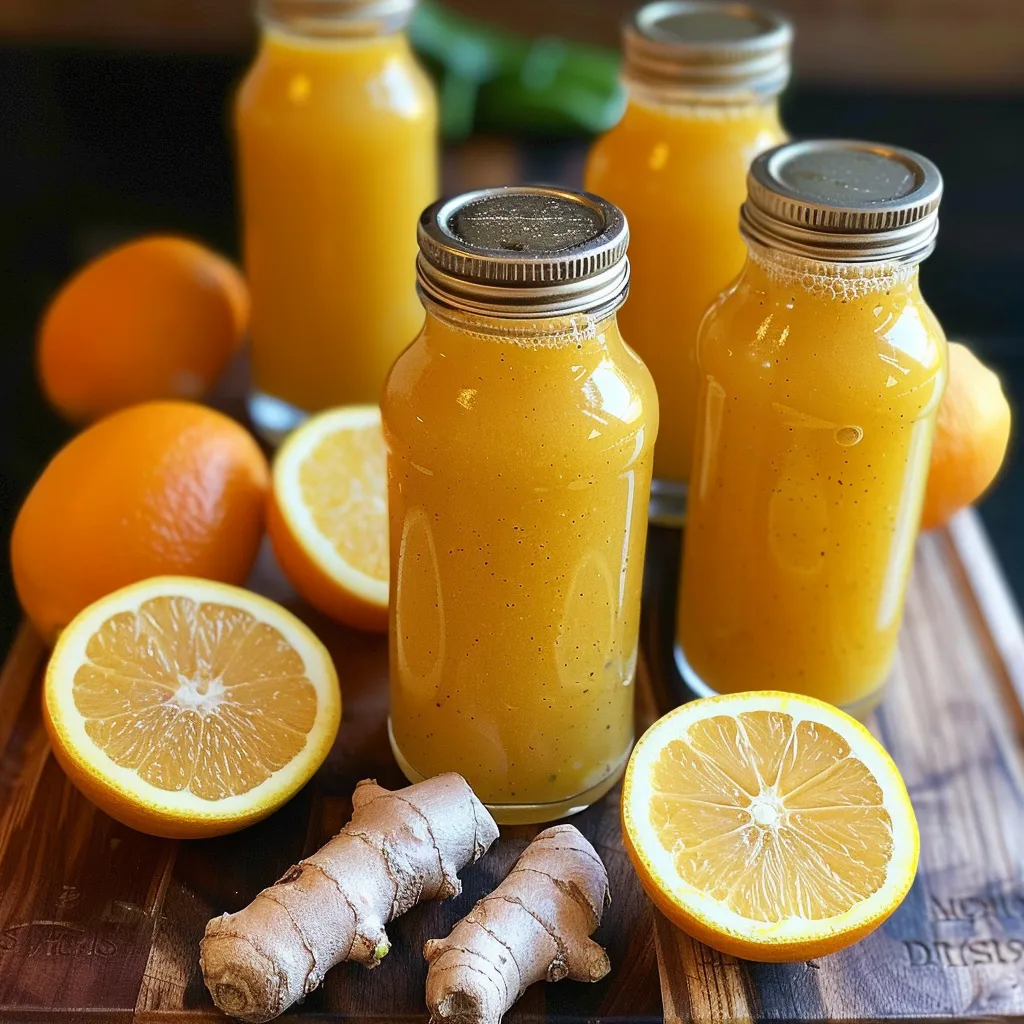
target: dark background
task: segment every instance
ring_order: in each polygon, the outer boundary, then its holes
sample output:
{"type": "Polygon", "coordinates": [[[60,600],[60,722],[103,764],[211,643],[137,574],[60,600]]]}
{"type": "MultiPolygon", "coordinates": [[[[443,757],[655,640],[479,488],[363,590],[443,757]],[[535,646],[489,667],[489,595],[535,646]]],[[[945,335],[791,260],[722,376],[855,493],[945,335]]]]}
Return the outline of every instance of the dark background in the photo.
{"type": "MultiPolygon", "coordinates": [[[[253,52],[252,18],[245,0],[0,0],[0,530],[5,538],[0,563],[0,647],[5,650],[19,617],[11,583],[5,543],[21,498],[69,431],[44,404],[33,374],[35,324],[55,288],[81,262],[124,238],[152,231],[182,231],[236,255],[238,238],[227,103],[253,52]]],[[[951,338],[966,340],[1000,372],[1016,413],[1024,406],[1024,2],[1018,0],[783,0],[777,4],[797,21],[796,81],[783,100],[783,119],[792,134],[849,136],[903,144],[935,159],[946,179],[938,249],[922,269],[923,290],[951,338]]],[[[520,135],[510,141],[483,134],[448,150],[449,189],[489,185],[514,162],[522,179],[577,182],[588,141],[585,137],[520,135]]],[[[453,5],[533,35],[549,32],[614,47],[622,0],[518,0],[514,5],[456,0],[453,5]]],[[[1024,599],[1024,468],[1016,430],[1006,470],[980,509],[1019,601],[1024,599]]]]}

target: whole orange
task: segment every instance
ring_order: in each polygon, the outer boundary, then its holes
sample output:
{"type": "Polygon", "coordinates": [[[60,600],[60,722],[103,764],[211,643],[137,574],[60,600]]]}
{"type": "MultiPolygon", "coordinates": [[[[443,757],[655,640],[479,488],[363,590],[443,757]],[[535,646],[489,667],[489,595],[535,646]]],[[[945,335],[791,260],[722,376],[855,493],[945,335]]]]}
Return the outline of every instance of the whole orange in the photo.
{"type": "Polygon", "coordinates": [[[153,236],[125,244],[91,261],[68,281],[52,300],[40,325],[37,348],[38,374],[49,401],[71,421],[88,421],[137,402],[165,398],[199,398],[209,389],[240,345],[248,323],[249,297],[246,284],[235,265],[198,243],[179,237],[153,236]]]}
{"type": "Polygon", "coordinates": [[[103,419],[70,441],[50,462],[30,492],[17,517],[11,540],[13,578],[24,610],[41,635],[49,642],[85,606],[119,588],[156,575],[188,575],[236,584],[244,582],[256,558],[262,534],[269,475],[266,459],[252,436],[236,422],[208,408],[185,402],[153,402],[137,405],[103,419]]]}
{"type": "Polygon", "coordinates": [[[949,344],[949,380],[939,409],[922,518],[922,529],[929,529],[944,523],[957,511],[977,500],[992,482],[1001,467],[1007,447],[1011,428],[1011,411],[997,375],[978,360],[967,346],[953,342],[949,344]]]}

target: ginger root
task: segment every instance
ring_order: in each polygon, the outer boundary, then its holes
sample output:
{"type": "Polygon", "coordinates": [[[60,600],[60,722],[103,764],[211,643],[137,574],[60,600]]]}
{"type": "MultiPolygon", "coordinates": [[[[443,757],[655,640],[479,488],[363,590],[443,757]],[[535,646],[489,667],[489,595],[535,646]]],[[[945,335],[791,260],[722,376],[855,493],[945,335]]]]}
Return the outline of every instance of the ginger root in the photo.
{"type": "Polygon", "coordinates": [[[580,981],[600,981],[611,967],[606,951],[588,937],[599,925],[604,907],[610,901],[606,868],[591,844],[572,825],[560,825],[542,831],[521,855],[504,881],[489,895],[480,900],[446,938],[427,941],[423,952],[429,964],[425,993],[433,1024],[497,1024],[528,986],[543,978],[556,982],[566,977],[580,981]]]}
{"type": "Polygon", "coordinates": [[[210,920],[200,947],[200,963],[205,982],[218,1008],[252,1024],[267,1022],[315,989],[332,966],[349,959],[374,968],[391,948],[383,926],[423,900],[451,897],[462,892],[457,872],[484,854],[498,836],[496,824],[462,777],[450,772],[391,793],[369,779],[359,783],[353,795],[353,817],[340,833],[317,852],[289,870],[278,883],[260,893],[246,909],[210,920]]]}

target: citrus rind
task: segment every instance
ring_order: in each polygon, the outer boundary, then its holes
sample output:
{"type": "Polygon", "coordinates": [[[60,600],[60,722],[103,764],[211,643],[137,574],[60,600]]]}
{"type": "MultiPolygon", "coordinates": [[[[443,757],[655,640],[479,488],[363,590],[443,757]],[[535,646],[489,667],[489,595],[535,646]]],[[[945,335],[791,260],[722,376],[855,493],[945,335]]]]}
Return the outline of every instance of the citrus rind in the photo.
{"type": "Polygon", "coordinates": [[[919,835],[915,815],[902,779],[892,759],[863,725],[830,704],[807,697],[778,692],[762,691],[710,697],[685,704],[660,719],[639,739],[626,769],[622,800],[622,823],[625,848],[646,892],[667,917],[692,936],[717,949],[742,958],[772,962],[805,959],[834,952],[863,937],[884,921],[901,903],[914,881],[919,855],[919,835]],[[816,920],[800,917],[771,921],[756,920],[740,914],[681,878],[674,864],[672,853],[661,844],[649,821],[654,763],[668,742],[686,735],[693,722],[719,715],[734,716],[751,711],[779,712],[793,717],[794,724],[805,721],[821,724],[838,733],[879,784],[892,825],[892,852],[881,887],[839,915],[816,920]]]}
{"type": "Polygon", "coordinates": [[[151,834],[178,838],[216,835],[232,831],[262,819],[284,804],[309,780],[330,752],[340,723],[341,699],[336,669],[325,647],[306,625],[278,604],[242,588],[191,577],[155,577],[116,591],[87,607],[62,631],[46,669],[43,691],[44,720],[56,759],[86,796],[117,820],[151,834]],[[179,597],[190,599],[199,604],[212,603],[238,609],[275,628],[302,660],[306,677],[317,692],[316,716],[301,749],[290,761],[250,790],[211,801],[186,790],[172,791],[152,785],[133,770],[118,764],[90,737],[75,702],[73,690],[77,670],[87,662],[86,646],[105,622],[121,612],[136,612],[147,600],[179,597]]]}
{"type": "MultiPolygon", "coordinates": [[[[273,468],[272,540],[282,563],[293,561],[279,532],[282,526],[289,540],[297,546],[306,565],[302,567],[304,575],[318,577],[310,581],[316,592],[306,596],[328,613],[351,619],[353,611],[358,619],[360,609],[351,606],[361,604],[367,606],[362,615],[368,622],[356,621],[356,625],[383,628],[382,617],[386,621],[389,592],[389,580],[372,577],[346,561],[327,537],[318,528],[311,510],[303,499],[299,476],[304,463],[326,437],[340,432],[381,426],[381,415],[378,406],[365,405],[339,408],[315,416],[290,435],[278,453],[273,468]],[[341,593],[329,594],[332,587],[341,593]]],[[[288,565],[282,565],[290,576],[294,574],[288,565]]]]}

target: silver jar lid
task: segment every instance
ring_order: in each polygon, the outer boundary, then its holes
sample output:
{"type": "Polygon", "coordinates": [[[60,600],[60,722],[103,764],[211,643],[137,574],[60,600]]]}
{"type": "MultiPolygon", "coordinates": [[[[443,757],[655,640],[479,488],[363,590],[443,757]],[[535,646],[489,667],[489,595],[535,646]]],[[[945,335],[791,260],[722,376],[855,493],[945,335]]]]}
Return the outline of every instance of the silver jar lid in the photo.
{"type": "Polygon", "coordinates": [[[911,151],[887,145],[847,140],[813,140],[783,144],[758,156],[751,165],[747,181],[748,196],[741,209],[740,228],[745,237],[771,248],[824,261],[859,262],[894,260],[913,264],[925,258],[934,248],[938,227],[938,210],[943,186],[941,174],[930,160],[911,151]]]}
{"type": "Polygon", "coordinates": [[[657,89],[692,91],[733,101],[743,97],[771,97],[782,91],[790,77],[790,54],[793,32],[790,21],[772,11],[744,3],[720,2],[716,0],[656,0],[637,9],[626,21],[623,28],[626,78],[657,89]]]}
{"type": "Polygon", "coordinates": [[[484,189],[437,202],[422,212],[418,227],[417,279],[421,294],[439,304],[466,312],[502,318],[537,318],[584,313],[596,316],[609,315],[625,301],[629,283],[628,226],[619,208],[596,195],[543,186],[510,186],[484,189]]]}
{"type": "Polygon", "coordinates": [[[262,19],[301,34],[318,35],[346,35],[396,31],[408,24],[417,4],[417,0],[258,0],[258,10],[262,19]]]}

